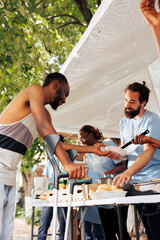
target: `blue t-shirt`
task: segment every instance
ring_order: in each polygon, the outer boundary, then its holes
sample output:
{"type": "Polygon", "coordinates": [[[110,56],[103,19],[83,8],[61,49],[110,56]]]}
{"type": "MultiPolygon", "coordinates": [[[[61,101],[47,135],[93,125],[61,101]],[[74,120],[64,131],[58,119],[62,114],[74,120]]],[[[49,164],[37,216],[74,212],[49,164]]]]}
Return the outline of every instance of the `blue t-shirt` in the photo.
{"type": "Polygon", "coordinates": [[[43,175],[47,175],[49,178],[49,183],[52,183],[53,181],[53,168],[50,161],[48,160],[43,171],[43,175]]]}
{"type": "MultiPolygon", "coordinates": [[[[88,172],[88,176],[91,177],[94,184],[97,184],[97,179],[101,177],[104,177],[104,171],[109,170],[116,167],[116,163],[117,164],[120,162],[115,160],[110,159],[107,157],[103,156],[99,156],[95,154],[89,153],[86,154],[87,160],[87,165],[89,169],[88,172]]],[[[105,140],[107,141],[103,141],[103,145],[104,144],[107,146],[117,146],[111,141],[105,140]]]]}
{"type": "MultiPolygon", "coordinates": [[[[148,129],[149,131],[150,132],[146,135],[157,139],[160,140],[160,117],[154,113],[148,110],[146,110],[146,112],[138,119],[137,120],[133,119],[129,119],[125,117],[120,121],[120,125],[119,126],[120,128],[121,140],[125,142],[126,143],[132,139],[137,135],[138,135],[148,129]]],[[[148,181],[158,178],[160,178],[160,151],[158,148],[155,152],[153,157],[147,165],[139,172],[133,176],[130,182],[131,183],[136,183],[148,181]]],[[[134,151],[129,154],[128,157],[128,167],[129,167],[135,162],[138,157],[144,150],[144,145],[135,145],[134,151]]]]}
{"type": "MultiPolygon", "coordinates": [[[[89,169],[88,172],[88,176],[91,177],[94,184],[97,184],[97,179],[101,177],[104,177],[104,171],[109,170],[115,167],[119,162],[119,161],[114,160],[110,159],[107,157],[103,156],[99,156],[95,154],[90,153],[86,153],[87,161],[87,165],[89,169]]],[[[88,207],[85,217],[85,219],[86,221],[98,224],[102,224],[101,223],[97,207],[88,207]]],[[[102,142],[107,146],[116,146],[112,141],[106,140],[102,142]]],[[[109,206],[105,205],[107,206],[98,206],[100,207],[109,209],[114,207],[110,206],[109,206]]]]}

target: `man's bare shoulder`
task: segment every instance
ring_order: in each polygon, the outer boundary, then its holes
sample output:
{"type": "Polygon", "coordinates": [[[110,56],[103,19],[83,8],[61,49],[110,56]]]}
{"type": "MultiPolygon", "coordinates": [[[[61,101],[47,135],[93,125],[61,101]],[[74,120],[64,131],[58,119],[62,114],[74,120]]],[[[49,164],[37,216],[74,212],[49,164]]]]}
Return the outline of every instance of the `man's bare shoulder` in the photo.
{"type": "Polygon", "coordinates": [[[9,124],[7,123],[12,123],[18,121],[26,116],[31,113],[29,100],[30,96],[32,96],[39,95],[39,96],[43,95],[43,87],[37,84],[34,84],[30,86],[21,91],[11,102],[4,110],[1,114],[0,117],[0,123],[9,124]]]}
{"type": "Polygon", "coordinates": [[[28,101],[30,95],[42,94],[43,92],[43,87],[38,84],[34,84],[32,85],[31,85],[23,90],[15,97],[11,103],[12,104],[16,103],[17,104],[18,102],[22,103],[22,102],[26,103],[24,102],[28,101]]]}
{"type": "Polygon", "coordinates": [[[17,104],[18,102],[26,104],[24,103],[27,103],[29,100],[30,96],[42,95],[43,93],[43,87],[37,84],[34,84],[30,86],[21,91],[15,98],[12,102],[13,104],[15,103],[17,104]]]}
{"type": "Polygon", "coordinates": [[[43,87],[41,85],[37,84],[33,84],[31,85],[20,92],[21,95],[22,93],[22,95],[26,93],[28,94],[29,93],[35,92],[34,93],[38,92],[42,92],[43,91],[43,87]]]}

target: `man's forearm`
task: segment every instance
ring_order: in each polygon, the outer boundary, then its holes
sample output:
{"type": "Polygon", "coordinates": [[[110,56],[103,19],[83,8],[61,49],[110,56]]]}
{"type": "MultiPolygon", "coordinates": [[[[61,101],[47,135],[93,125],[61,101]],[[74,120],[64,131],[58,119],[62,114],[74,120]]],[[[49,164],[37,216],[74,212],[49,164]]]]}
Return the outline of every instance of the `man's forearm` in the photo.
{"type": "Polygon", "coordinates": [[[149,138],[149,143],[158,148],[160,148],[160,140],[150,137],[149,138]]]}
{"type": "Polygon", "coordinates": [[[129,170],[125,170],[127,171],[130,170],[129,171],[132,175],[132,176],[134,175],[143,169],[147,164],[153,157],[155,150],[150,151],[148,148],[147,150],[146,150],[140,155],[132,166],[127,169],[129,170]]]}
{"type": "Polygon", "coordinates": [[[160,58],[160,25],[152,27],[152,31],[155,39],[158,51],[159,56],[160,58]]]}
{"type": "Polygon", "coordinates": [[[92,146],[83,146],[79,145],[71,144],[64,142],[62,144],[65,150],[71,149],[75,149],[76,150],[80,153],[88,153],[86,152],[91,153],[92,152],[91,147],[92,146]]]}

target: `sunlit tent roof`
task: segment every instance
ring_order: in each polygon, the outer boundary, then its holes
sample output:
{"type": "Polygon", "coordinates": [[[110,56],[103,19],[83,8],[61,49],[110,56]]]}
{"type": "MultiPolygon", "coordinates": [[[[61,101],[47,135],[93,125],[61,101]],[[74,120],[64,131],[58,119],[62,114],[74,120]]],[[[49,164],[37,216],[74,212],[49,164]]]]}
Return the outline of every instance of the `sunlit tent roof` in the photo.
{"type": "Polygon", "coordinates": [[[93,17],[91,22],[87,29],[79,41],[62,67],[61,71],[67,78],[69,82],[71,90],[70,95],[67,100],[66,104],[60,107],[57,112],[51,110],[54,125],[57,131],[67,133],[77,133],[80,128],[85,124],[90,124],[98,127],[103,133],[105,137],[119,137],[119,121],[123,116],[124,88],[130,83],[135,81],[142,82],[144,79],[151,90],[150,99],[147,108],[159,114],[160,104],[160,63],[155,43],[150,29],[147,25],[139,9],[140,0],[104,0],[93,17]]]}

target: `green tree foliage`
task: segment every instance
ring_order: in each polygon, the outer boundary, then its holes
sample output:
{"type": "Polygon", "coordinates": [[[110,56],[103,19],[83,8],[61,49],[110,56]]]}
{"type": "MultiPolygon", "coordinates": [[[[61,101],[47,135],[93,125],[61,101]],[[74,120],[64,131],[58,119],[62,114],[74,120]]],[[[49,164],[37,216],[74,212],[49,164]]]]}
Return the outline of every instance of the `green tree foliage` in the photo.
{"type": "Polygon", "coordinates": [[[32,144],[31,147],[29,147],[25,155],[22,160],[21,168],[21,172],[31,173],[29,172],[31,172],[33,167],[35,164],[39,164],[41,161],[45,156],[44,143],[43,139],[39,136],[38,136],[32,144]]]}
{"type": "MultiPolygon", "coordinates": [[[[20,0],[0,0],[0,80],[0,113],[4,109],[11,100],[23,89],[34,83],[42,83],[44,72],[58,71],[86,29],[101,0],[20,0]]],[[[35,153],[41,149],[36,147],[36,143],[41,144],[40,138],[39,137],[26,154],[24,163],[28,157],[32,161],[35,153]]],[[[28,166],[26,162],[26,168],[28,166]]]]}

